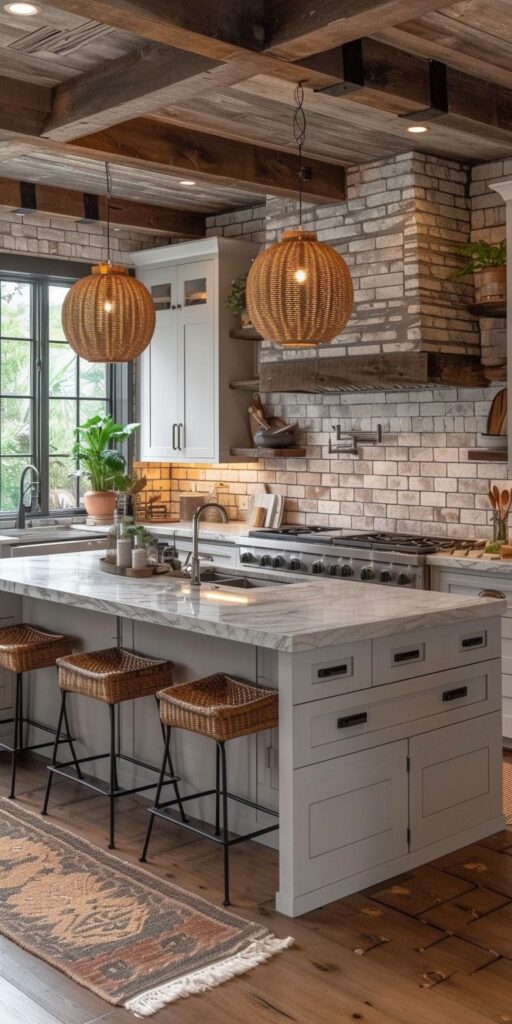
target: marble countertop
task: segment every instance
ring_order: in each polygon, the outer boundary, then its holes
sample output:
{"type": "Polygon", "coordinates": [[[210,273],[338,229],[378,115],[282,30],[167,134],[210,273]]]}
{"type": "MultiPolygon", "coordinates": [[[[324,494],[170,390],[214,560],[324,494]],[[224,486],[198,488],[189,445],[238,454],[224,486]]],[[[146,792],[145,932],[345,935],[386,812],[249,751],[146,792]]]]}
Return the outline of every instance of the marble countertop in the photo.
{"type": "MultiPolygon", "coordinates": [[[[247,523],[231,521],[227,523],[217,522],[210,522],[201,518],[199,530],[200,539],[222,541],[226,543],[235,543],[238,538],[246,535],[249,528],[247,523]]],[[[160,523],[154,520],[143,523],[152,533],[162,537],[168,536],[171,540],[174,534],[179,537],[192,537],[192,522],[160,523]]],[[[104,535],[108,534],[109,527],[92,527],[85,524],[73,524],[72,529],[80,531],[92,532],[104,535]]]]}
{"type": "Polygon", "coordinates": [[[221,591],[204,584],[197,592],[185,581],[162,576],[139,580],[108,575],[100,570],[97,553],[84,552],[0,560],[0,590],[21,595],[172,627],[249,644],[290,652],[322,648],[349,641],[402,633],[412,630],[500,614],[505,608],[505,601],[422,591],[394,589],[391,596],[388,588],[355,582],[317,580],[245,591],[227,588],[221,591]]]}
{"type": "Polygon", "coordinates": [[[481,557],[461,556],[445,554],[438,554],[434,555],[429,555],[427,559],[428,564],[434,567],[451,569],[453,571],[465,570],[466,571],[479,572],[496,575],[508,575],[512,576],[512,559],[508,560],[492,555],[482,555],[481,557]]]}

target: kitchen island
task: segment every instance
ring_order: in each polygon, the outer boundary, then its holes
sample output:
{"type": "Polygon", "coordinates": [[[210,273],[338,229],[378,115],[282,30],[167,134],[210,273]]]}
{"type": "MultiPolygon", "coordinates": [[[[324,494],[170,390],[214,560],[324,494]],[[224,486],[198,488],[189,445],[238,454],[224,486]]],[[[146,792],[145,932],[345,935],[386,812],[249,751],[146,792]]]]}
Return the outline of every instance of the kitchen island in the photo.
{"type": "MultiPolygon", "coordinates": [[[[0,613],[3,624],[23,620],[76,636],[77,649],[96,649],[117,642],[150,655],[169,657],[175,664],[175,681],[185,681],[221,670],[279,691],[279,736],[265,732],[233,742],[228,752],[231,777],[236,778],[238,794],[280,811],[280,831],[267,841],[279,843],[280,876],[277,909],[292,917],[477,840],[501,828],[500,618],[504,601],[417,591],[394,590],[353,582],[316,580],[284,584],[278,573],[266,573],[263,587],[242,589],[216,582],[194,590],[187,581],[164,576],[141,580],[119,578],[100,572],[97,553],[84,553],[0,561],[0,613]]],[[[121,752],[158,766],[162,742],[153,700],[121,705],[121,752]]],[[[214,745],[196,735],[176,733],[176,761],[185,793],[210,788],[215,759],[214,745]]],[[[81,756],[106,748],[107,721],[97,703],[77,697],[69,706],[81,756]]],[[[57,717],[58,689],[53,669],[35,674],[31,691],[31,717],[52,722],[57,717]]],[[[256,812],[242,805],[230,820],[234,832],[254,829],[256,812]]],[[[122,785],[149,780],[144,770],[123,762],[122,785]]],[[[191,813],[211,822],[213,807],[197,802],[191,813]]],[[[0,683],[0,706],[8,707],[10,682],[4,675],[0,683]]],[[[257,824],[271,822],[259,813],[257,824]]]]}

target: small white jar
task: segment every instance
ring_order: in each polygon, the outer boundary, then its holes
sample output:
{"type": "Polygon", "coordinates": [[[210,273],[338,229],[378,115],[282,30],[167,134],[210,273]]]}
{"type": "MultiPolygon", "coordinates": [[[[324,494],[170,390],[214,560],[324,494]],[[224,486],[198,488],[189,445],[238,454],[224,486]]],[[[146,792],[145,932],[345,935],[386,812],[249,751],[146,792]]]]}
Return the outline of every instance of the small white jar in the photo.
{"type": "Polygon", "coordinates": [[[147,562],[147,552],[145,547],[134,547],[131,553],[131,566],[134,570],[146,568],[147,562]]]}
{"type": "Polygon", "coordinates": [[[132,542],[131,538],[120,537],[117,541],[116,550],[116,558],[117,566],[121,568],[130,568],[132,564],[132,542]]]}

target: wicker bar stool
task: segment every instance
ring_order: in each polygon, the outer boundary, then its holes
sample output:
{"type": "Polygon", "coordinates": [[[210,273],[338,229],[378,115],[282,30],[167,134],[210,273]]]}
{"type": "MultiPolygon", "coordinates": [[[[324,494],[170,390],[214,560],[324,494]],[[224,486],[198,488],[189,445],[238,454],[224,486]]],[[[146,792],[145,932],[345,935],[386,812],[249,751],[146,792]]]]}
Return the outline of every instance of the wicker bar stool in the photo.
{"type": "MultiPolygon", "coordinates": [[[[17,761],[20,752],[41,750],[55,745],[53,740],[28,745],[24,744],[24,726],[31,726],[56,737],[56,731],[53,727],[25,717],[23,707],[23,677],[26,672],[54,666],[58,657],[72,652],[73,642],[69,637],[44,630],[28,624],[18,624],[0,628],[0,667],[16,674],[15,701],[14,717],[0,721],[0,725],[14,724],[13,745],[0,741],[0,750],[11,752],[11,782],[9,798],[15,799],[17,761]]],[[[65,731],[58,742],[68,743],[75,763],[76,758],[67,714],[63,720],[65,731]]]]}
{"type": "MultiPolygon", "coordinates": [[[[159,703],[157,693],[165,685],[172,683],[172,662],[150,658],[122,648],[116,647],[58,658],[59,680],[62,696],[52,760],[48,768],[49,774],[42,814],[46,816],[54,774],[63,776],[109,798],[110,808],[109,849],[115,848],[115,801],[120,797],[142,792],[156,787],[157,781],[125,790],[119,787],[117,775],[117,764],[120,759],[152,771],[159,771],[154,766],[120,753],[116,746],[116,728],[115,707],[123,702],[153,695],[159,703]],[[92,755],[66,762],[56,762],[60,730],[66,718],[66,700],[68,693],[75,693],[109,705],[110,738],[110,748],[108,753],[92,755]],[[81,776],[80,766],[106,758],[110,759],[110,779],[108,788],[81,776]],[[76,775],[68,770],[74,766],[77,771],[76,775]]],[[[178,780],[174,773],[170,753],[166,748],[164,763],[159,778],[159,785],[173,784],[177,801],[184,817],[178,785],[178,780]]]]}
{"type": "Polygon", "coordinates": [[[274,691],[253,686],[222,673],[218,673],[192,682],[176,685],[159,693],[161,719],[166,731],[164,757],[154,806],[149,810],[150,817],[144,846],[140,860],[145,863],[155,817],[162,818],[222,845],[224,857],[224,906],[230,905],[229,888],[229,847],[279,829],[278,822],[244,835],[230,836],[228,826],[228,798],[277,818],[276,812],[244,798],[238,797],[228,791],[225,743],[229,740],[276,727],[278,723],[278,694],[274,691]],[[172,727],[200,734],[216,741],[216,783],[213,789],[164,802],[160,800],[166,765],[169,757],[171,732],[172,727]],[[184,819],[182,806],[185,801],[215,795],[215,830],[213,834],[184,819]],[[167,811],[178,803],[181,814],[181,821],[167,811]],[[220,826],[220,806],[222,798],[222,833],[220,826]]]}

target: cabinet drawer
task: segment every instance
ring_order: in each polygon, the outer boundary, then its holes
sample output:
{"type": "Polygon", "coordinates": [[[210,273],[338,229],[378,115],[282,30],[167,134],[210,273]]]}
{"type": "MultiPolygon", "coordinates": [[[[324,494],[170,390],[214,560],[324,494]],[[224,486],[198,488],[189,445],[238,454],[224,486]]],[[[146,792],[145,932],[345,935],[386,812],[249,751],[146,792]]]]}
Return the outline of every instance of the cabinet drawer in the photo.
{"type": "Polygon", "coordinates": [[[373,662],[373,684],[378,685],[421,675],[500,656],[500,618],[488,618],[431,629],[414,631],[399,639],[395,636],[379,638],[372,642],[373,662]]]}
{"type": "Polygon", "coordinates": [[[500,707],[501,697],[501,680],[499,659],[466,668],[456,669],[403,682],[388,688],[385,697],[379,688],[373,688],[356,698],[354,694],[342,695],[319,702],[311,702],[294,707],[294,767],[320,762],[350,752],[363,741],[367,747],[388,740],[386,732],[394,728],[395,732],[388,739],[395,739],[408,732],[432,728],[436,716],[447,716],[449,720],[479,716],[500,707]]]}
{"type": "Polygon", "coordinates": [[[305,893],[390,860],[407,852],[407,774],[406,767],[407,745],[406,740],[299,770],[294,775],[294,829],[297,839],[294,850],[294,881],[297,891],[305,893]]]}
{"type": "Polygon", "coordinates": [[[364,689],[370,688],[372,668],[371,657],[371,644],[367,640],[345,645],[335,650],[323,651],[304,652],[294,669],[292,690],[294,705],[364,689]]]}
{"type": "Polygon", "coordinates": [[[410,740],[410,808],[411,850],[415,850],[462,832],[482,822],[495,820],[502,812],[501,751],[501,715],[496,713],[433,732],[423,734],[410,740]]]}

